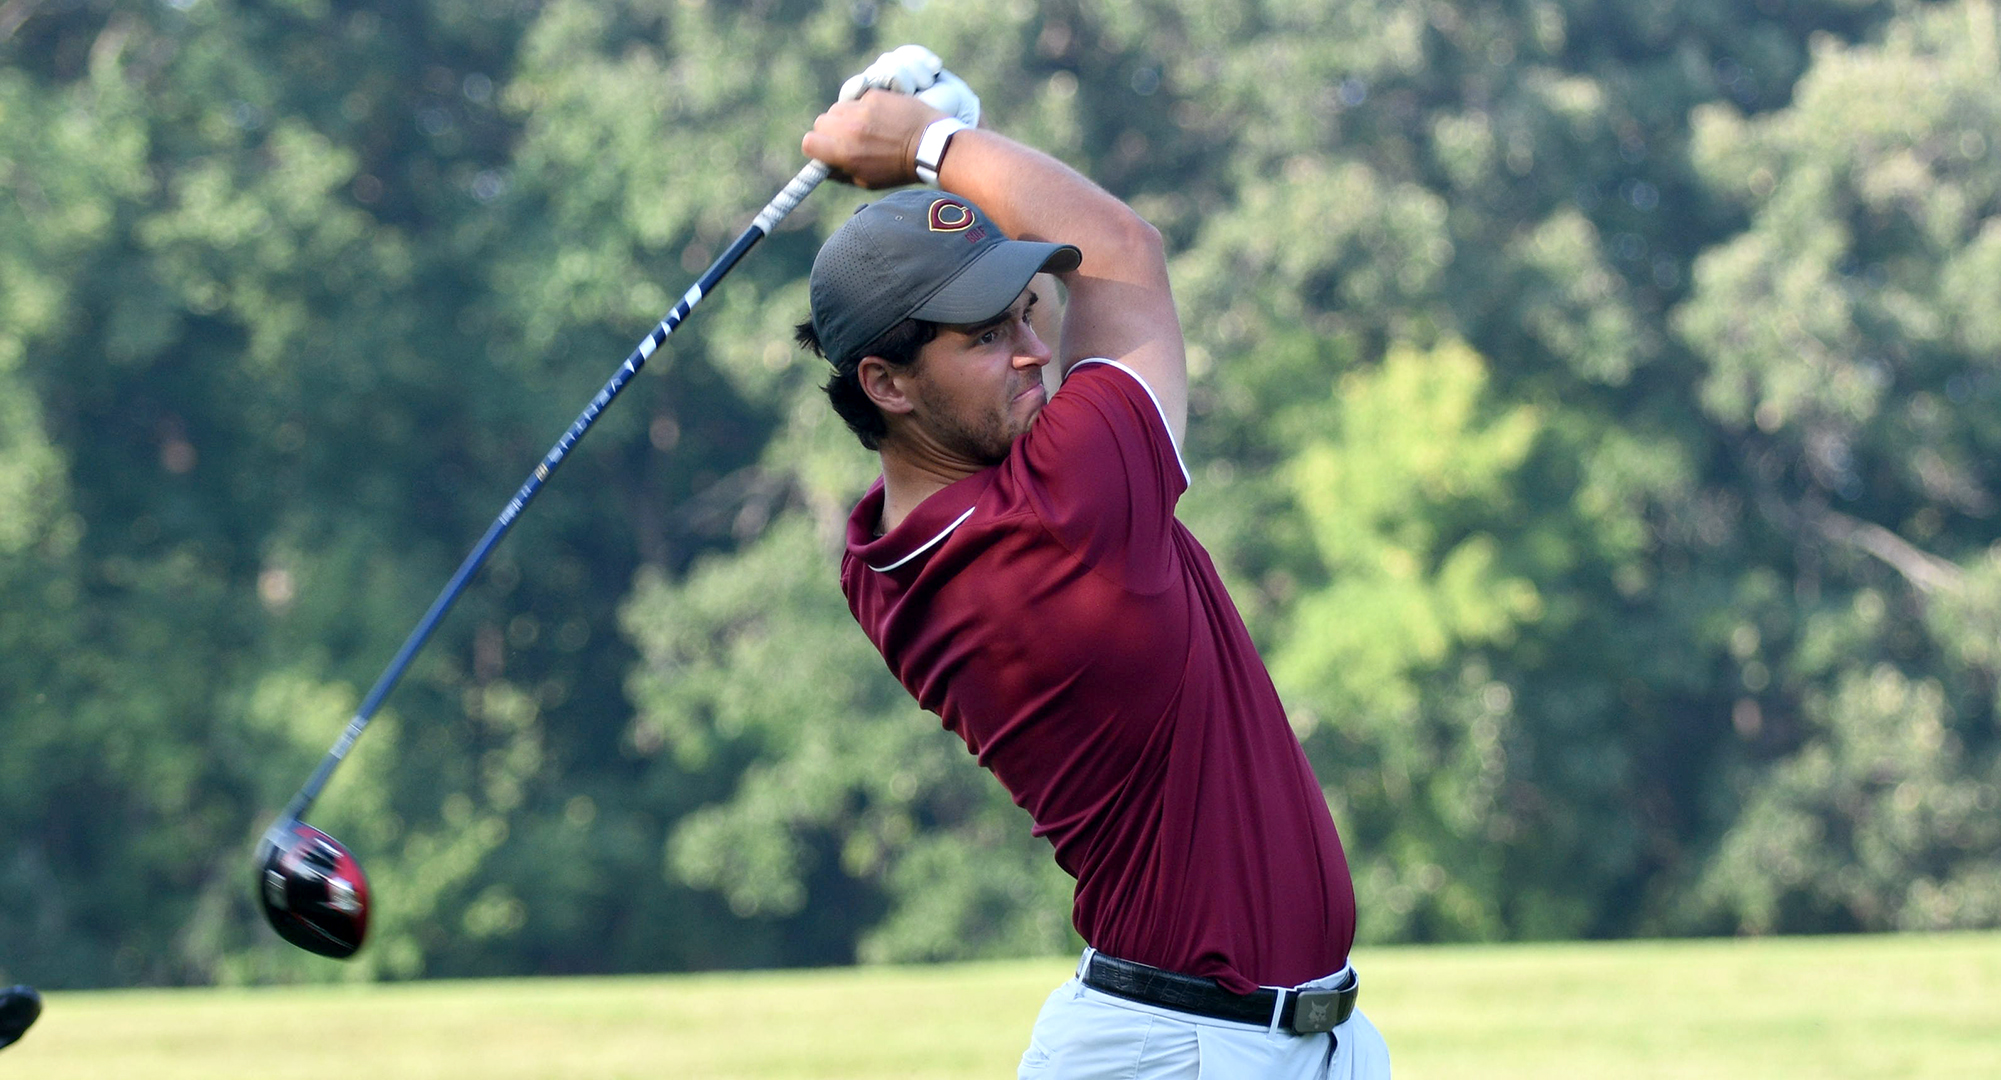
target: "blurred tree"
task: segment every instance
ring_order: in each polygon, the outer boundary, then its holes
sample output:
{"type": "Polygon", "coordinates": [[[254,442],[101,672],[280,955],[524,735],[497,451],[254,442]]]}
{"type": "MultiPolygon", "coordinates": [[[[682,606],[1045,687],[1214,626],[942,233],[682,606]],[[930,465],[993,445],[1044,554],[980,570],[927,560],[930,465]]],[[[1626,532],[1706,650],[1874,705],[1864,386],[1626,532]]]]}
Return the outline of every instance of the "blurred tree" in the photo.
{"type": "Polygon", "coordinates": [[[1992,811],[2001,768],[1995,706],[1993,553],[1997,447],[1994,297],[2001,294],[2001,168],[1989,140],[2001,125],[1997,10],[1985,0],[1913,8],[1877,45],[1849,46],[1823,38],[1788,110],[1753,120],[1716,106],[1694,117],[1695,160],[1708,181],[1745,208],[1747,228],[1703,256],[1676,326],[1706,364],[1700,399],[1736,458],[1743,497],[1732,526],[1752,536],[1791,589],[1740,609],[1732,638],[1743,691],[1732,712],[1740,740],[1723,813],[1729,827],[1703,876],[1704,922],[1757,931],[1988,926],[2001,919],[2001,876],[1992,811]]]}
{"type": "MultiPolygon", "coordinates": [[[[47,619],[8,627],[39,639],[4,686],[9,768],[35,778],[10,818],[0,862],[18,889],[2,954],[45,986],[327,974],[256,927],[245,857],[258,829],[331,739],[352,702],[482,523],[464,496],[497,509],[506,491],[460,492],[467,474],[525,470],[533,455],[515,432],[540,387],[466,397],[466,378],[490,371],[479,342],[479,262],[463,249],[487,212],[478,169],[504,160],[508,142],[485,74],[508,64],[509,24],[472,5],[194,3],[10,5],[4,11],[8,201],[33,258],[10,264],[8,352],[23,392],[8,417],[23,451],[8,468],[47,473],[30,437],[39,423],[68,484],[32,493],[59,524],[11,551],[58,554],[47,619]]],[[[425,971],[424,927],[504,832],[535,733],[459,720],[469,684],[483,704],[499,674],[468,661],[476,631],[453,627],[396,704],[410,728],[389,717],[362,752],[396,762],[350,768],[328,797],[327,824],[359,835],[385,896],[377,947],[348,975],[425,971]]],[[[579,665],[575,648],[545,650],[552,672],[528,686],[531,702],[579,665]]],[[[537,612],[566,627],[590,601],[566,597],[537,612]]],[[[481,604],[512,585],[497,573],[467,605],[479,625],[481,604]]],[[[597,602],[607,619],[624,575],[597,602]]]]}
{"type": "Polygon", "coordinates": [[[1377,371],[1344,375],[1324,435],[1310,437],[1283,471],[1329,579],[1291,605],[1289,628],[1271,658],[1274,677],[1297,693],[1293,720],[1305,735],[1324,722],[1335,732],[1341,753],[1323,757],[1322,779],[1359,834],[1390,837],[1387,849],[1362,846],[1350,857],[1362,875],[1363,912],[1374,936],[1502,935],[1510,931],[1500,905],[1524,883],[1505,879],[1493,841],[1507,841],[1536,817],[1504,804],[1510,772],[1506,747],[1519,723],[1506,683],[1476,681],[1472,665],[1455,695],[1426,694],[1423,676],[1451,656],[1507,647],[1543,616],[1544,600],[1535,584],[1515,569],[1528,561],[1518,547],[1536,544],[1560,552],[1566,545],[1561,535],[1513,536],[1510,552],[1484,526],[1520,516],[1509,488],[1540,431],[1535,411],[1519,405],[1489,418],[1484,363],[1462,345],[1422,353],[1394,350],[1377,371]],[[1438,896],[1437,911],[1397,924],[1416,907],[1407,880],[1438,896]]]}
{"type": "MultiPolygon", "coordinates": [[[[68,472],[61,448],[52,439],[26,364],[31,343],[65,319],[73,301],[69,278],[109,229],[122,188],[141,178],[127,114],[115,106],[99,117],[68,107],[16,72],[0,70],[0,188],[9,196],[0,210],[0,613],[0,810],[0,972],[21,972],[59,959],[75,923],[117,918],[119,911],[72,893],[77,855],[94,840],[89,798],[110,785],[111,766],[93,776],[84,766],[85,755],[65,745],[72,732],[68,711],[83,674],[82,665],[62,662],[85,632],[80,603],[84,572],[76,553],[84,522],[71,510],[68,472]],[[32,830],[62,802],[60,827],[38,837],[32,830]]],[[[89,963],[108,965],[108,944],[91,941],[89,963]]]]}

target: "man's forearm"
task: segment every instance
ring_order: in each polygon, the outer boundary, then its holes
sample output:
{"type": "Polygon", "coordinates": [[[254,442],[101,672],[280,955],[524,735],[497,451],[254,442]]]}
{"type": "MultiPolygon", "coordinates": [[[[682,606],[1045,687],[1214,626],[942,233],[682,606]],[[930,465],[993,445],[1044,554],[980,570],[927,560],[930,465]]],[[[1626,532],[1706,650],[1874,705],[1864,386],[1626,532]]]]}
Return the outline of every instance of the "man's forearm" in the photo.
{"type": "Polygon", "coordinates": [[[967,129],[954,137],[938,171],[940,187],[977,203],[1012,238],[1074,244],[1085,254],[1077,274],[1093,277],[1130,277],[1135,269],[1162,262],[1159,234],[1130,208],[1071,167],[1047,154],[988,129],[967,129]]]}

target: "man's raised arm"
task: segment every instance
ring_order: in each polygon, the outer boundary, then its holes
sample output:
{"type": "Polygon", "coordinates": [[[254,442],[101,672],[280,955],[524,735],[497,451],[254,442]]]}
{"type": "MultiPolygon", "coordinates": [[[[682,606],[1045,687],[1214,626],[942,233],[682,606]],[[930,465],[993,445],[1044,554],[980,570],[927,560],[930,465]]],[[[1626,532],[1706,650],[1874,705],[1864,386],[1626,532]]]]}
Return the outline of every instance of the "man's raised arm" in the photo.
{"type": "MultiPolygon", "coordinates": [[[[1078,269],[1059,275],[1070,292],[1058,362],[1065,368],[1080,359],[1101,357],[1124,363],[1143,377],[1159,400],[1176,443],[1181,443],[1186,421],[1187,383],[1184,343],[1168,279],[1160,233],[1125,204],[1053,157],[986,129],[973,128],[955,134],[937,170],[940,188],[973,201],[1013,239],[1071,243],[1084,253],[1078,269]]],[[[877,91],[837,104],[819,117],[801,145],[807,155],[828,164],[837,175],[865,188],[897,187],[916,181],[915,156],[925,128],[946,115],[913,97],[877,91]]]]}

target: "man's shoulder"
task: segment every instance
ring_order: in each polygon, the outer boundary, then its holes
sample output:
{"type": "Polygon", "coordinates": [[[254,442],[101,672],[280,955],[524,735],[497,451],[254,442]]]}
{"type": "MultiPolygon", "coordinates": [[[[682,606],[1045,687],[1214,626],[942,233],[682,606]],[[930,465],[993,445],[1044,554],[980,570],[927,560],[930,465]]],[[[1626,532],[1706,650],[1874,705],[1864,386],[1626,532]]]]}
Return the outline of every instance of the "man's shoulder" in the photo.
{"type": "MultiPolygon", "coordinates": [[[[1178,473],[1184,487],[1190,478],[1159,396],[1140,373],[1115,359],[1091,358],[1077,361],[1065,374],[1064,383],[1045,411],[1045,417],[1057,420],[1042,434],[1060,444],[1075,443],[1089,445],[1094,433],[1099,440],[1110,437],[1108,448],[1140,440],[1158,447],[1169,471],[1178,473]]],[[[1065,445],[1058,451],[1066,455],[1072,447],[1065,445]]]]}
{"type": "Polygon", "coordinates": [[[1088,386],[1101,383],[1107,385],[1132,385],[1152,395],[1144,378],[1130,367],[1114,359],[1101,357],[1079,359],[1064,372],[1063,386],[1088,386]]]}

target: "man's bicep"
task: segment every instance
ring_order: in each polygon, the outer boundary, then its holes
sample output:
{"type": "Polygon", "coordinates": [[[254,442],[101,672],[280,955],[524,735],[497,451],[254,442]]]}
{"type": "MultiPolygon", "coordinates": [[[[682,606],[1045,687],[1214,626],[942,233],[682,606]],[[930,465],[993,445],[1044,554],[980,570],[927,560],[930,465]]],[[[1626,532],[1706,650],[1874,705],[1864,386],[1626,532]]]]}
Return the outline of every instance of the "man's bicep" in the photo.
{"type": "Polygon", "coordinates": [[[1076,274],[1066,275],[1069,294],[1064,317],[1061,356],[1065,368],[1083,359],[1102,358],[1118,361],[1139,375],[1153,392],[1177,447],[1183,442],[1187,408],[1187,377],[1185,345],[1163,266],[1157,274],[1145,274],[1137,281],[1113,280],[1076,274]]]}
{"type": "Polygon", "coordinates": [[[1153,390],[1121,360],[1081,360],[1021,444],[1021,483],[1044,526],[1085,565],[1128,588],[1150,593],[1166,586],[1174,559],[1174,508],[1188,484],[1187,473],[1153,390]]]}

